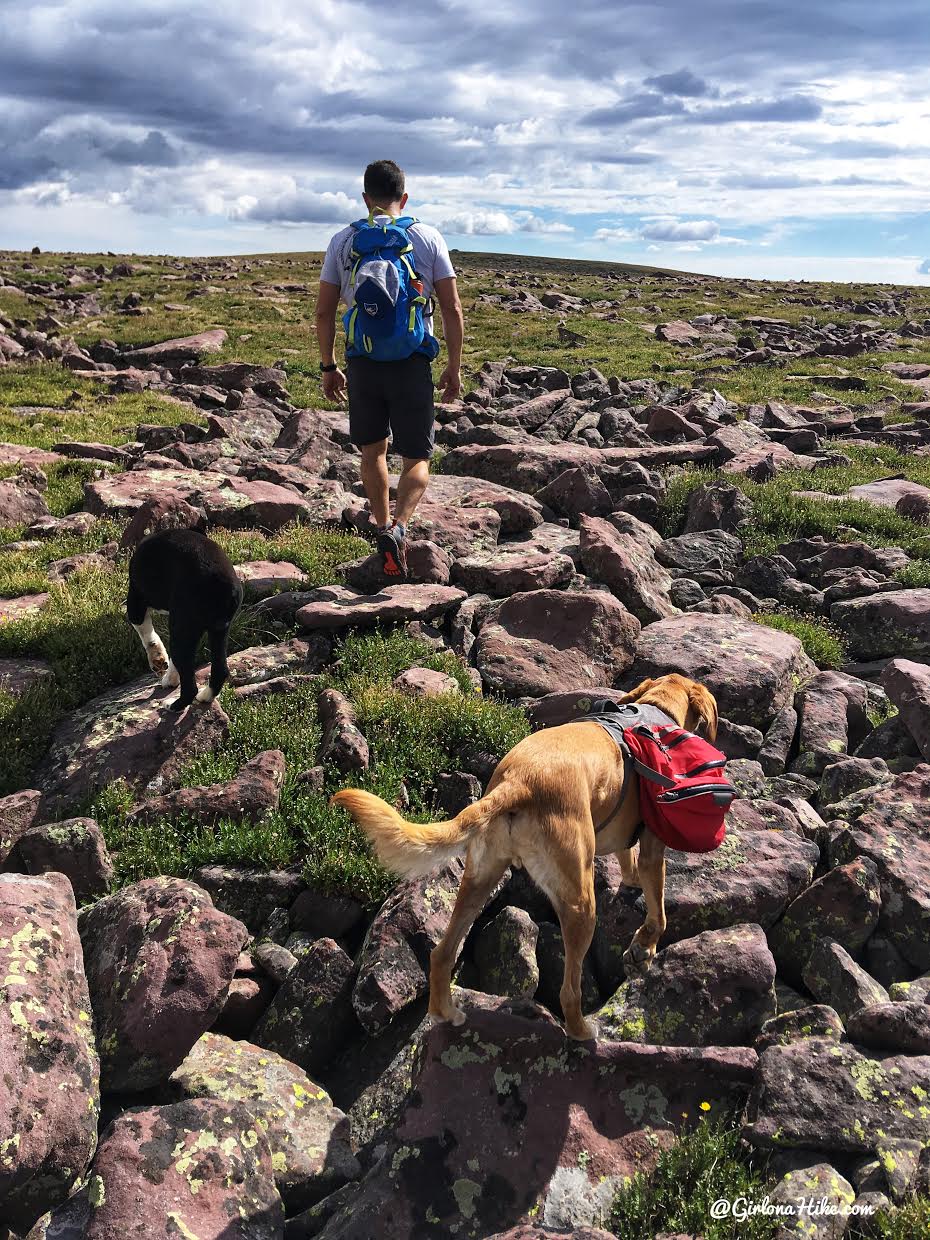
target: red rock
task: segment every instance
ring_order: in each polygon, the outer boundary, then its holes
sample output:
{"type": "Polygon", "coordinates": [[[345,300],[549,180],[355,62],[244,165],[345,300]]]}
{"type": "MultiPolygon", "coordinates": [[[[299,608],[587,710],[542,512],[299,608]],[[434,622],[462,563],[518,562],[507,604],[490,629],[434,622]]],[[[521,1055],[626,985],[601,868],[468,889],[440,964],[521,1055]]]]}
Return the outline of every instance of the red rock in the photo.
{"type": "MultiPolygon", "coordinates": [[[[413,541],[428,541],[437,545],[454,557],[467,555],[477,551],[490,550],[495,547],[501,526],[501,519],[497,511],[489,507],[456,507],[427,498],[421,501],[408,527],[408,537],[413,541]]],[[[346,508],[342,518],[363,532],[374,534],[375,528],[370,512],[362,500],[354,499],[346,508]]]]}
{"type": "Polygon", "coordinates": [[[0,692],[15,698],[21,697],[34,686],[54,681],[55,675],[51,665],[40,659],[18,658],[0,658],[0,692]]]}
{"type": "MultiPolygon", "coordinates": [[[[406,542],[408,572],[407,583],[412,584],[432,584],[449,585],[452,561],[448,553],[434,543],[419,539],[406,542]]],[[[380,553],[374,553],[364,558],[353,561],[343,567],[346,583],[353,588],[367,594],[375,594],[389,584],[389,579],[384,575],[380,553]]]]}
{"type": "Polygon", "coordinates": [[[39,468],[43,468],[50,465],[61,463],[64,459],[60,454],[25,445],[0,442],[0,466],[18,466],[26,464],[39,468]]]}
{"type": "Polygon", "coordinates": [[[576,519],[583,514],[594,516],[604,515],[612,510],[614,503],[606,487],[594,467],[570,467],[537,492],[537,498],[560,515],[576,519]]]}
{"type": "Polygon", "coordinates": [[[894,590],[837,602],[830,609],[830,618],[842,631],[848,643],[850,654],[855,658],[870,659],[885,656],[898,657],[903,650],[915,654],[930,653],[930,588],[894,590]]]}
{"type": "Polygon", "coordinates": [[[135,790],[154,783],[153,791],[170,787],[185,763],[193,756],[218,746],[228,733],[228,719],[217,702],[185,711],[181,716],[164,710],[164,701],[171,693],[170,689],[153,698],[154,681],[149,675],[100,695],[64,718],[54,731],[47,753],[38,766],[35,781],[43,796],[43,814],[47,817],[59,817],[77,803],[84,803],[108,783],[122,778],[135,790]]]}
{"type": "Polygon", "coordinates": [[[587,574],[597,581],[603,582],[620,601],[641,623],[646,624],[678,614],[678,609],[672,604],[668,594],[672,580],[668,572],[656,560],[652,547],[632,534],[621,532],[607,520],[582,515],[579,526],[582,564],[587,574]]]}
{"type": "Polygon", "coordinates": [[[248,1104],[194,1098],[167,1106],[133,1108],[117,1116],[103,1134],[86,1186],[54,1214],[41,1240],[65,1236],[101,1240],[126,1240],[144,1235],[147,1240],[168,1240],[195,1236],[200,1240],[279,1240],[284,1233],[284,1210],[275,1184],[269,1141],[248,1104]]]}
{"type": "Polygon", "coordinates": [[[20,836],[34,825],[41,801],[41,793],[36,790],[25,790],[0,799],[0,865],[4,862],[16,844],[20,836]]]}
{"type": "Polygon", "coordinates": [[[203,511],[176,497],[160,499],[147,499],[137,508],[122,533],[119,544],[121,550],[135,547],[145,537],[156,532],[177,529],[192,529],[205,530],[206,522],[203,511]]]}
{"type": "Polygon", "coordinates": [[[331,938],[321,938],[311,945],[288,975],[269,1008],[252,1034],[252,1041],[277,1053],[312,1074],[322,1070],[336,1055],[344,1050],[348,1039],[359,1029],[352,1008],[351,994],[355,971],[351,957],[331,938]]]}
{"type": "Polygon", "coordinates": [[[677,320],[657,325],[655,329],[655,336],[660,340],[680,345],[692,345],[698,343],[701,339],[701,333],[685,321],[677,320]]]}
{"type": "Polygon", "coordinates": [[[482,593],[497,597],[507,598],[514,593],[542,589],[561,588],[569,584],[574,575],[574,564],[568,556],[540,551],[511,550],[505,544],[491,552],[459,558],[454,561],[451,572],[452,580],[470,594],[482,593]]]}
{"type": "Polygon", "coordinates": [[[322,732],[317,758],[318,763],[333,762],[339,770],[346,773],[368,769],[369,761],[369,747],[366,739],[358,727],[355,710],[350,701],[336,689],[328,689],[320,693],[318,700],[319,720],[322,732]]]}
{"type": "Polygon", "coordinates": [[[47,567],[47,574],[50,584],[59,584],[65,581],[75,573],[89,571],[109,573],[113,567],[112,562],[104,556],[94,553],[87,553],[70,556],[50,562],[47,567]]]}
{"type": "Polygon", "coordinates": [[[862,681],[839,672],[820,672],[802,689],[796,704],[800,714],[799,752],[790,769],[814,777],[820,777],[828,766],[848,751],[852,752],[872,729],[867,716],[868,702],[867,685],[862,681]]]}
{"type": "Polygon", "coordinates": [[[3,1066],[3,1087],[0,1091],[0,1216],[5,1224],[25,1233],[41,1214],[62,1202],[86,1171],[94,1150],[99,1109],[99,1067],[94,1041],[92,1017],[77,928],[74,899],[70,884],[61,874],[39,878],[0,874],[0,966],[5,998],[0,1007],[0,1062],[3,1066]]]}
{"type": "Polygon", "coordinates": [[[898,707],[900,716],[905,726],[917,744],[924,758],[930,761],[930,668],[925,664],[899,658],[888,663],[882,673],[881,683],[893,704],[898,707]]]}
{"type": "Polygon", "coordinates": [[[188,337],[172,339],[145,347],[127,350],[119,355],[120,363],[132,366],[166,365],[168,366],[195,361],[206,354],[220,352],[227,339],[227,332],[222,329],[212,329],[188,337]]]}
{"type": "Polygon", "coordinates": [[[121,448],[94,442],[62,442],[54,445],[54,451],[67,458],[99,460],[124,467],[128,466],[134,459],[132,454],[121,448]]]}
{"type": "Polygon", "coordinates": [[[483,626],[477,640],[477,665],[484,681],[496,691],[513,696],[540,696],[563,684],[595,685],[612,681],[629,667],[641,625],[612,595],[601,591],[577,592],[546,590],[517,594],[506,600],[483,626]]]}
{"type": "Polygon", "coordinates": [[[268,1008],[277,989],[277,985],[265,974],[258,977],[236,976],[231,983],[221,1013],[212,1027],[214,1032],[235,1039],[247,1038],[268,1008]]]}
{"type": "MultiPolygon", "coordinates": [[[[500,533],[504,535],[515,535],[527,532],[543,522],[541,503],[517,490],[482,480],[445,474],[432,474],[427,494],[433,502],[457,508],[469,509],[486,507],[495,510],[500,518],[500,533]]],[[[392,475],[390,479],[391,497],[396,498],[396,477],[392,475]]]]}
{"type": "Polygon", "coordinates": [[[301,569],[289,562],[253,561],[236,565],[236,573],[244,587],[246,599],[260,598],[276,592],[281,589],[299,589],[307,584],[307,578],[301,569]]]}
{"type": "Polygon", "coordinates": [[[295,620],[300,627],[311,630],[331,630],[352,627],[369,627],[383,623],[414,620],[432,620],[454,607],[466,597],[465,592],[450,586],[399,584],[386,587],[374,595],[368,595],[340,586],[327,586],[308,592],[306,600],[296,613],[295,620]]]}
{"type": "Polygon", "coordinates": [[[101,1060],[103,1088],[118,1091],[143,1090],[167,1078],[221,1012],[239,955],[249,936],[242,923],[215,909],[207,892],[193,884],[174,878],[157,878],[136,883],[92,905],[82,917],[80,930],[101,1060]]]}
{"type": "Polygon", "coordinates": [[[40,492],[19,475],[0,480],[0,528],[17,526],[29,523],[49,515],[49,510],[45,501],[40,492]]]}
{"type": "Polygon", "coordinates": [[[474,1011],[460,1030],[445,1023],[429,1031],[413,1065],[410,1097],[388,1139],[386,1153],[332,1215],[323,1234],[330,1240],[371,1240],[371,1236],[408,1236],[428,1212],[440,1236],[484,1237],[539,1217],[556,1229],[571,1231],[603,1215],[628,1175],[651,1169],[661,1149],[672,1143],[677,1132],[694,1123],[702,1101],[712,1100],[713,1110],[739,1105],[750,1084],[757,1056],[745,1048],[670,1048],[604,1042],[567,1048],[562,1030],[544,1019],[528,1019],[506,1011],[474,1011]],[[428,1176],[420,1159],[404,1152],[431,1150],[428,1176]]]}
{"type": "Polygon", "coordinates": [[[918,380],[930,377],[930,365],[923,363],[892,362],[884,364],[882,369],[897,378],[904,380],[918,380]]]}
{"type": "Polygon", "coordinates": [[[28,829],[19,837],[16,852],[26,871],[36,875],[55,872],[63,873],[71,883],[76,901],[82,903],[101,897],[107,893],[113,878],[113,868],[103,835],[96,822],[89,818],[75,818],[56,823],[46,824],[28,829]]]}
{"type": "Polygon", "coordinates": [[[720,712],[733,722],[763,729],[793,698],[798,686],[817,672],[795,636],[726,615],[688,614],[657,622],[643,629],[636,647],[636,660],[627,678],[632,685],[641,679],[676,672],[704,684],[716,697],[720,712]]]}
{"type": "Polygon", "coordinates": [[[150,798],[134,808],[128,818],[133,822],[148,822],[162,818],[183,818],[206,824],[214,824],[221,820],[248,823],[257,823],[278,807],[285,774],[285,760],[282,751],[271,750],[260,753],[245,763],[237,775],[227,782],[207,786],[185,787],[158,797],[150,798]]]}
{"type": "Polygon", "coordinates": [[[848,1035],[850,1040],[860,1045],[876,1048],[882,1051],[899,1051],[913,1055],[930,1055],[930,1004],[925,1001],[879,1003],[859,1009],[850,1016],[848,1022],[848,1035]]]}
{"type": "Polygon", "coordinates": [[[392,682],[392,688],[413,697],[428,697],[461,692],[458,682],[453,676],[427,668],[413,667],[399,674],[392,682]]]}

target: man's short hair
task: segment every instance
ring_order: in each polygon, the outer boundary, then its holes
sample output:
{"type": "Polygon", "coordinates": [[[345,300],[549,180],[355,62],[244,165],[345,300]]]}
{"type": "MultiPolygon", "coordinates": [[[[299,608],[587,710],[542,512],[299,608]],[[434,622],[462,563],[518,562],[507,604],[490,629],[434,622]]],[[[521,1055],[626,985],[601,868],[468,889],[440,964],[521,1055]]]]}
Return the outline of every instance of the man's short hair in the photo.
{"type": "Polygon", "coordinates": [[[405,176],[401,168],[393,160],[379,160],[368,164],[364,174],[364,192],[376,201],[376,206],[399,201],[405,193],[405,176]]]}

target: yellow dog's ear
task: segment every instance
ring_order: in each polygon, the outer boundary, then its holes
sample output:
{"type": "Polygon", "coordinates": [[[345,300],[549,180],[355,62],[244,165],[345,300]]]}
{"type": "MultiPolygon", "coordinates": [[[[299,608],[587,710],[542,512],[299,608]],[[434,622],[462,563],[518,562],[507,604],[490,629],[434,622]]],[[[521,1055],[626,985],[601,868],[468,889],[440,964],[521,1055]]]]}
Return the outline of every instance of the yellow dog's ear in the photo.
{"type": "Polygon", "coordinates": [[[645,679],[631,690],[618,699],[618,703],[632,702],[636,701],[652,688],[656,686],[658,682],[653,679],[645,679]]]}
{"type": "Polygon", "coordinates": [[[716,739],[718,724],[718,712],[716,700],[712,694],[703,686],[694,682],[689,682],[688,690],[689,710],[689,717],[686,726],[712,743],[716,739]],[[693,724],[691,720],[692,713],[695,718],[693,724]]]}

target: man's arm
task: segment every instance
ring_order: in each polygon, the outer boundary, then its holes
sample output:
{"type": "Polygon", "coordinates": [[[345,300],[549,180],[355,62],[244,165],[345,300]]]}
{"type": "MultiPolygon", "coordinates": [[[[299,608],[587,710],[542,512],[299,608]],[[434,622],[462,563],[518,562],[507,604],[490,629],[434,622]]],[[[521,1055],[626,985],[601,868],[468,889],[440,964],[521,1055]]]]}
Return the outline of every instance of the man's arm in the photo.
{"type": "MultiPolygon", "coordinates": [[[[340,294],[340,285],[321,280],[320,284],[315,317],[316,333],[319,347],[321,364],[328,365],[335,363],[336,316],[338,309],[340,294]]],[[[340,402],[344,397],[346,386],[346,377],[341,369],[321,374],[323,392],[327,399],[340,402]]]]}
{"type": "Polygon", "coordinates": [[[445,369],[440,377],[438,386],[443,390],[442,398],[445,403],[455,400],[460,396],[462,384],[461,379],[461,363],[464,334],[464,322],[462,308],[457,289],[456,277],[448,277],[436,281],[434,288],[440,306],[444,337],[448,353],[448,361],[445,369]]]}

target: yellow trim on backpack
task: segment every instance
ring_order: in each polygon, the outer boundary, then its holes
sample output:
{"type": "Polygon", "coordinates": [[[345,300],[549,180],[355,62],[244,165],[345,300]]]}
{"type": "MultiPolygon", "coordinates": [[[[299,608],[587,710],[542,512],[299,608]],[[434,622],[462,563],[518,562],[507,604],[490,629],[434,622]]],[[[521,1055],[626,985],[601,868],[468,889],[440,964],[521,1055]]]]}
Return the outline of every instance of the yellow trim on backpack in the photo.
{"type": "Polygon", "coordinates": [[[354,306],[352,310],[346,330],[346,335],[347,341],[351,343],[354,337],[354,329],[357,316],[357,306],[354,306]]]}

